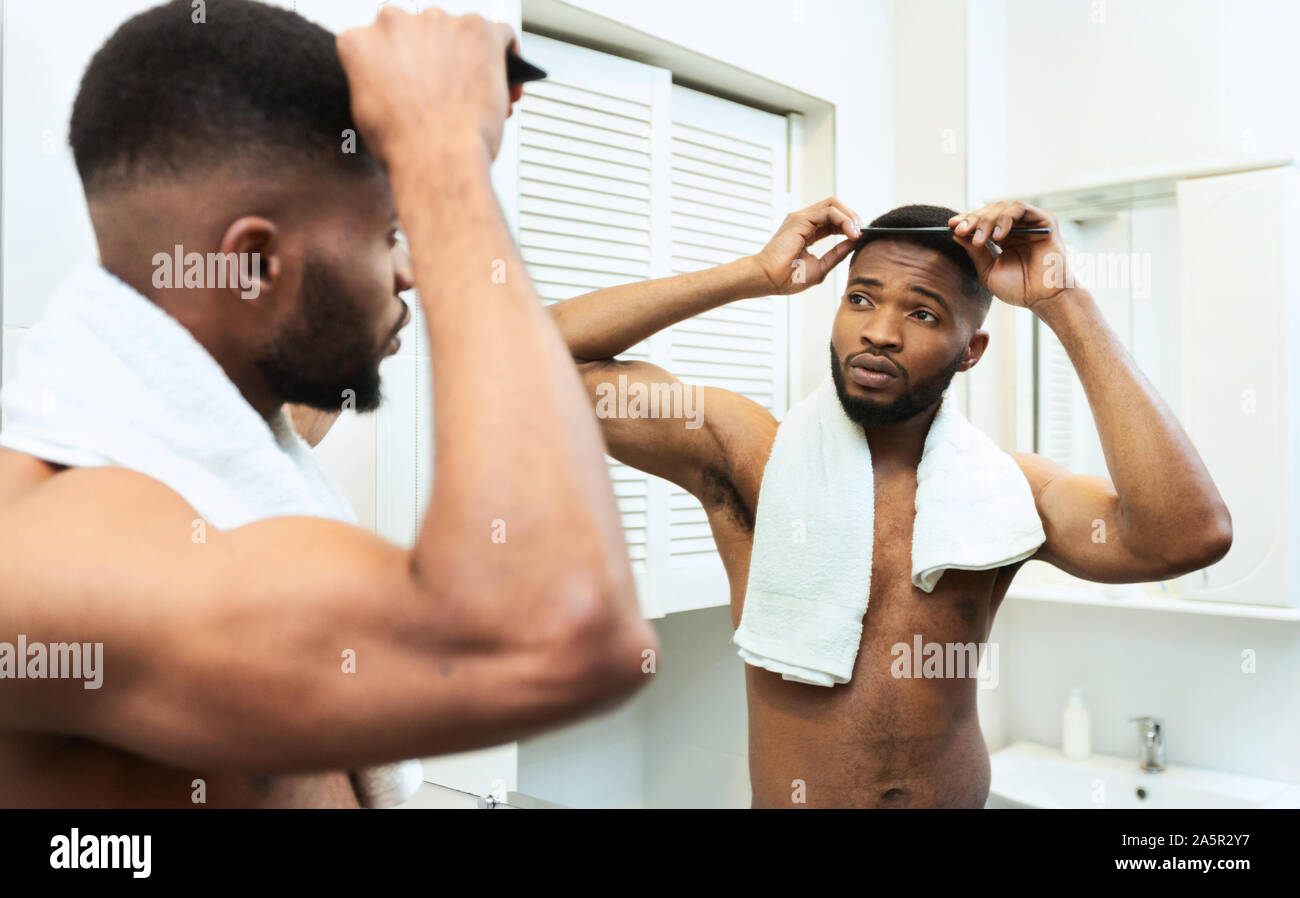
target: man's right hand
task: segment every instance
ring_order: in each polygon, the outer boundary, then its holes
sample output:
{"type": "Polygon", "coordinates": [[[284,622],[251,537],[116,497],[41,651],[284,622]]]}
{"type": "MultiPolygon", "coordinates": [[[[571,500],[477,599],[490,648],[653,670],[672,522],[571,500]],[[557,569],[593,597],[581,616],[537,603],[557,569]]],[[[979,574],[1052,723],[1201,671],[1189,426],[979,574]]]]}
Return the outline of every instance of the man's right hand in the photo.
{"type": "Polygon", "coordinates": [[[752,257],[772,288],[761,293],[794,294],[820,283],[830,271],[851,253],[860,236],[857,214],[835,198],[831,197],[805,209],[790,213],[765,248],[752,257]],[[809,247],[824,238],[835,234],[843,234],[847,239],[839,242],[819,258],[809,252],[809,247]]]}
{"type": "Polygon", "coordinates": [[[522,89],[506,86],[505,52],[516,45],[514,31],[507,25],[490,22],[477,15],[453,16],[435,8],[414,16],[394,6],[384,6],[373,24],[343,32],[337,39],[338,52],[349,81],[353,117],[370,150],[388,167],[401,148],[414,142],[422,146],[442,142],[460,148],[466,141],[476,142],[494,159],[501,145],[503,125],[522,89]]]}

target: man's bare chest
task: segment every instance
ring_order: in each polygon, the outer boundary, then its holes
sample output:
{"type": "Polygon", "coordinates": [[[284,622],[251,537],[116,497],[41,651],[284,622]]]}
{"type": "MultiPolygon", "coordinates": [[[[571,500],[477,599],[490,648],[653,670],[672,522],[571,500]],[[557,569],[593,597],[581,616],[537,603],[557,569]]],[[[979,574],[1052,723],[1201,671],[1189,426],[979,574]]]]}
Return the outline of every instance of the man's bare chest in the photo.
{"type": "MultiPolygon", "coordinates": [[[[915,466],[881,466],[873,470],[873,507],[861,511],[873,518],[872,571],[864,638],[913,630],[924,625],[936,634],[951,638],[987,635],[996,608],[1018,566],[981,571],[947,570],[931,593],[925,593],[913,585],[911,567],[917,481],[915,466]]],[[[717,477],[711,494],[704,503],[714,538],[730,581],[733,624],[738,627],[748,578],[763,470],[775,435],[775,431],[730,462],[728,478],[717,477]]]]}

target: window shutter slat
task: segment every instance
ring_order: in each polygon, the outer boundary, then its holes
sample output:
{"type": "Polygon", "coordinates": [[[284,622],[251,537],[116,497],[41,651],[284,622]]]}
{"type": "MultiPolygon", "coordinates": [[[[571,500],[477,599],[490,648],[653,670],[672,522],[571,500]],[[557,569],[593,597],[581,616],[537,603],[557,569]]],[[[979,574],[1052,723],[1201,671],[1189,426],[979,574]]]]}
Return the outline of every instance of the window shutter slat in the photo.
{"type": "MultiPolygon", "coordinates": [[[[785,213],[786,119],[674,85],[672,114],[671,262],[674,273],[685,273],[727,262],[762,249],[785,213]]],[[[710,385],[742,393],[780,416],[786,407],[785,300],[768,297],[733,303],[709,311],[672,328],[670,369],[684,382],[710,385]]],[[[726,604],[725,577],[703,507],[694,497],[673,485],[669,491],[669,560],[677,583],[691,583],[716,592],[712,604],[726,604]]]]}
{"type": "MultiPolygon", "coordinates": [[[[786,211],[786,119],[672,85],[665,71],[526,33],[523,51],[551,74],[546,81],[530,86],[519,108],[519,240],[523,256],[544,303],[559,301],[597,289],[719,265],[762,248],[786,211]]],[[[656,614],[727,603],[726,581],[703,507],[681,488],[608,459],[609,471],[644,607],[656,614]]],[[[688,384],[707,384],[740,392],[780,415],[787,405],[786,301],[770,297],[731,303],[664,331],[619,355],[660,364],[688,384]]]]}
{"type": "MultiPolygon", "coordinates": [[[[548,304],[599,289],[650,279],[667,273],[667,262],[655,260],[656,207],[657,173],[653,151],[655,123],[667,101],[668,72],[530,34],[523,35],[523,53],[550,73],[547,80],[530,84],[519,108],[520,251],[544,303],[548,304]]],[[[647,475],[607,457],[608,469],[644,611],[653,615],[657,587],[656,532],[664,530],[661,488],[647,475]]],[[[620,358],[653,360],[651,341],[644,341],[620,354],[620,358]]]]}

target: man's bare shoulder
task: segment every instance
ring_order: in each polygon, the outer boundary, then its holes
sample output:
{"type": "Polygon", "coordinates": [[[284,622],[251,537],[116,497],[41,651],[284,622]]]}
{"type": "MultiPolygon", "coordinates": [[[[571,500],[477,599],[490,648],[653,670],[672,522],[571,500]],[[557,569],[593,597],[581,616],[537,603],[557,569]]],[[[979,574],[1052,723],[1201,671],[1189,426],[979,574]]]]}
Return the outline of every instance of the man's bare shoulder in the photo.
{"type": "Polygon", "coordinates": [[[57,464],[22,453],[4,449],[0,451],[0,525],[33,520],[33,516],[63,511],[103,509],[107,506],[129,513],[129,517],[146,520],[169,514],[181,517],[195,517],[193,510],[179,494],[156,479],[135,470],[115,466],[71,467],[57,464]]]}

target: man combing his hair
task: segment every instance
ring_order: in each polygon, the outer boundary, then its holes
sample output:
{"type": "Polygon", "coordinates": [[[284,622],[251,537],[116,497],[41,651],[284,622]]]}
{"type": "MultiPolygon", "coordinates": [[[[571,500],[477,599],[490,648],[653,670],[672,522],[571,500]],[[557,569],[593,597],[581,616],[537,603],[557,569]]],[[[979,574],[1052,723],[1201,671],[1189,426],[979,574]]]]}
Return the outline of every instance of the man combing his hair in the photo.
{"type": "Polygon", "coordinates": [[[874,220],[873,227],[956,227],[937,235],[861,233],[853,211],[834,198],[790,215],[762,252],[710,270],[599,291],[550,307],[596,403],[614,381],[648,393],[682,385],[671,373],[647,362],[617,360],[619,354],[662,329],[738,299],[800,292],[853,253],[848,281],[832,324],[827,379],[779,422],[760,404],[725,388],[696,387],[704,424],[687,428],[681,418],[599,416],[611,456],[677,484],[700,499],[728,576],[734,639],[746,664],[751,788],[756,807],[982,807],[988,795],[991,767],[977,717],[975,676],[915,658],[901,664],[898,646],[967,646],[986,642],[998,606],[1023,562],[1033,557],[1095,582],[1164,580],[1209,565],[1226,554],[1232,539],[1231,518],[1205,467],[1176,419],[1125,351],[1086,290],[1048,285],[1046,262],[1064,256],[1053,215],[1024,203],[997,203],[964,216],[933,206],[904,206],[874,220]],[[945,396],[953,376],[976,365],[990,342],[982,325],[993,298],[1030,310],[1060,338],[1087,393],[1111,477],[1080,476],[1037,454],[1005,454],[967,422],[945,396]],[[831,234],[846,237],[818,259],[808,247],[831,234]],[[1052,228],[1050,234],[1009,234],[1011,226],[1052,228]],[[1108,538],[1094,540],[1100,521],[1108,538]]]}
{"type": "Polygon", "coordinates": [[[517,90],[508,90],[504,62],[514,34],[481,18],[383,8],[374,25],[335,36],[288,10],[244,0],[209,0],[202,23],[178,0],[130,18],[93,57],[74,106],[70,135],[99,249],[99,263],[84,266],[58,290],[19,350],[17,379],[6,387],[0,470],[0,639],[22,633],[30,644],[103,643],[101,684],[40,676],[0,680],[0,804],[60,807],[345,807],[394,805],[420,784],[420,768],[393,762],[507,742],[610,705],[642,684],[641,655],[657,646],[640,613],[600,440],[572,361],[534,292],[493,193],[488,173],[517,90]],[[366,532],[292,430],[282,408],[372,411],[380,401],[379,361],[394,352],[408,313],[397,294],[419,286],[434,374],[434,491],[410,550],[366,532]],[[528,373],[505,388],[483,366],[503,357],[529,359],[528,373]],[[512,273],[504,285],[488,275],[502,259],[512,273]],[[395,238],[400,217],[412,257],[395,238]]]}

